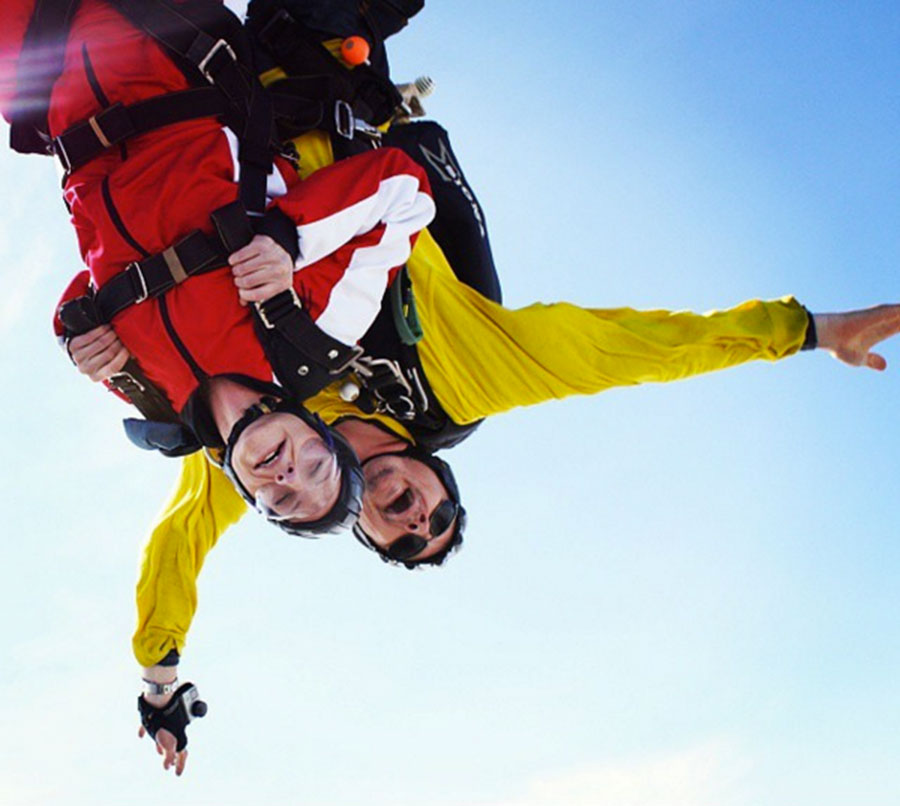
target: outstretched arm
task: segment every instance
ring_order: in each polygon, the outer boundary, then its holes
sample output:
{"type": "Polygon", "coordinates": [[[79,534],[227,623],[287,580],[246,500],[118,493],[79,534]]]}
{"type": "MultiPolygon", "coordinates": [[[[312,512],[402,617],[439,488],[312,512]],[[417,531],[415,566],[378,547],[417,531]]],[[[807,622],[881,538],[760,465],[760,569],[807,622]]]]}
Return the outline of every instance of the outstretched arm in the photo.
{"type": "Polygon", "coordinates": [[[853,366],[865,366],[882,372],[887,366],[887,361],[879,354],[870,351],[873,346],[900,332],[900,305],[886,304],[866,309],[840,313],[814,314],[813,318],[817,335],[817,347],[829,351],[836,359],[853,366]]]}
{"type": "MultiPolygon", "coordinates": [[[[171,498],[153,528],[143,555],[140,579],[137,586],[138,625],[133,638],[134,654],[142,668],[142,677],[160,683],[171,682],[177,675],[177,666],[160,664],[161,660],[181,653],[197,604],[197,579],[207,554],[227,528],[239,520],[248,508],[222,472],[210,463],[205,454],[197,453],[184,458],[180,477],[171,498]]],[[[187,756],[187,750],[176,751],[175,736],[161,729],[156,737],[156,746],[166,769],[174,766],[178,776],[183,771],[187,756]]],[[[171,696],[149,695],[144,698],[157,708],[166,704],[171,696]]]]}

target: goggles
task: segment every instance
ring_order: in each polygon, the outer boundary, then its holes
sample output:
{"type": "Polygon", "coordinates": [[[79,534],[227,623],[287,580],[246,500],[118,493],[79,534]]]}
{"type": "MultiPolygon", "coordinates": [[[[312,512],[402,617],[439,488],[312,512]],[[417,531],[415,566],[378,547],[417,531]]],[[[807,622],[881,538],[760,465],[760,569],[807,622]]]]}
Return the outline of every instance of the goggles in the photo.
{"type": "Polygon", "coordinates": [[[411,533],[404,534],[394,540],[386,547],[385,552],[390,559],[399,562],[408,561],[426,548],[431,540],[441,535],[449,529],[459,512],[459,504],[445,498],[435,509],[429,517],[429,536],[411,533]]]}

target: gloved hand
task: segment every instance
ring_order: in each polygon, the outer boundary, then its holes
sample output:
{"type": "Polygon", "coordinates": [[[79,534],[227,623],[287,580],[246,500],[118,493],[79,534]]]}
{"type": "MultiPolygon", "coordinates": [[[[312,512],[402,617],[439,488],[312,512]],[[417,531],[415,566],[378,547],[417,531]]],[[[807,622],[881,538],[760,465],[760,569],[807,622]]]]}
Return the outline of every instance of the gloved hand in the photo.
{"type": "Polygon", "coordinates": [[[143,695],[138,697],[138,709],[141,716],[142,726],[139,730],[139,737],[149,734],[156,742],[157,752],[164,757],[164,769],[169,769],[174,764],[176,775],[180,776],[184,769],[187,757],[187,743],[186,728],[192,719],[203,717],[207,712],[207,704],[199,698],[199,692],[191,682],[185,682],[174,692],[168,702],[158,707],[150,704],[143,695]]]}

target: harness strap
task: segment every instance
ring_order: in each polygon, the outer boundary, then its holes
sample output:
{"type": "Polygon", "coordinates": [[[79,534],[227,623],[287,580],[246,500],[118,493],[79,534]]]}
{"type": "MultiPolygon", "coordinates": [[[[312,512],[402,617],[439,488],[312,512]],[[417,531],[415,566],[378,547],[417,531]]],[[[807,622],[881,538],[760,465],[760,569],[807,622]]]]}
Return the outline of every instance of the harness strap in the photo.
{"type": "Polygon", "coordinates": [[[52,140],[53,148],[65,171],[69,173],[86,164],[107,150],[132,137],[143,134],[168,125],[198,118],[224,115],[228,108],[227,99],[216,88],[208,87],[167,94],[130,105],[116,103],[83,122],[71,127],[52,140]]]}
{"type": "Polygon", "coordinates": [[[226,264],[229,253],[219,235],[209,235],[197,230],[162,252],[140,261],[131,262],[125,270],[108,281],[96,294],[96,302],[102,321],[109,322],[121,311],[130,306],[161,295],[189,277],[210,271],[226,264]]]}
{"type": "Polygon", "coordinates": [[[167,397],[154,385],[148,380],[134,359],[129,358],[122,370],[106,379],[109,386],[127,397],[149,422],[180,423],[179,419],[167,397]]]}
{"type": "Polygon", "coordinates": [[[234,113],[228,123],[238,136],[239,142],[238,158],[241,166],[240,198],[250,215],[261,215],[265,212],[267,176],[272,169],[275,140],[274,115],[272,103],[256,76],[249,70],[243,68],[232,46],[223,38],[216,39],[163,0],[112,0],[117,8],[162,45],[194,66],[203,78],[223,93],[234,113]]]}
{"type": "MultiPolygon", "coordinates": [[[[180,423],[179,418],[167,397],[147,378],[133,357],[129,359],[121,370],[106,380],[110,388],[125,395],[135,406],[147,420],[165,423],[180,423]]],[[[101,325],[103,320],[96,304],[96,295],[87,295],[66,302],[60,308],[58,315],[65,329],[67,340],[73,337],[87,332],[101,325]]]]}
{"type": "Polygon", "coordinates": [[[358,65],[352,70],[345,69],[323,46],[318,36],[298,21],[286,9],[278,9],[266,22],[252,20],[249,24],[258,31],[257,38],[270,54],[279,66],[290,74],[297,75],[331,76],[335,83],[334,95],[325,100],[332,103],[336,100],[342,100],[351,104],[360,117],[377,124],[388,122],[402,102],[402,98],[392,82],[367,65],[358,65]]]}
{"type": "Polygon", "coordinates": [[[16,93],[11,105],[10,145],[16,152],[50,154],[47,118],[52,87],[63,71],[65,52],[65,40],[79,0],[36,0],[34,10],[24,37],[16,68],[16,93]]]}
{"type": "Polygon", "coordinates": [[[286,340],[305,363],[301,363],[296,372],[301,376],[307,375],[315,369],[324,368],[331,377],[341,375],[349,369],[353,361],[364,352],[359,345],[347,345],[331,337],[319,328],[304,309],[293,288],[278,294],[266,301],[255,305],[256,316],[265,330],[274,331],[286,340]]]}

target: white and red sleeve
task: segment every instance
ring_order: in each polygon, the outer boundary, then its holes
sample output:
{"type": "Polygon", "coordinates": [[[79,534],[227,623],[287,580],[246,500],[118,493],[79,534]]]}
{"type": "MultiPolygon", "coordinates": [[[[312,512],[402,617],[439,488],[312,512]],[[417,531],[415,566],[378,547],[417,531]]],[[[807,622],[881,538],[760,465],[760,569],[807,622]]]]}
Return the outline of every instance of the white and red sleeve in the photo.
{"type": "Polygon", "coordinates": [[[400,150],[386,147],[344,160],[319,171],[273,202],[297,224],[300,251],[294,285],[306,308],[319,327],[330,336],[346,344],[355,344],[370,327],[380,308],[384,294],[395,272],[408,259],[418,234],[434,217],[435,207],[424,170],[400,150]]]}

